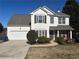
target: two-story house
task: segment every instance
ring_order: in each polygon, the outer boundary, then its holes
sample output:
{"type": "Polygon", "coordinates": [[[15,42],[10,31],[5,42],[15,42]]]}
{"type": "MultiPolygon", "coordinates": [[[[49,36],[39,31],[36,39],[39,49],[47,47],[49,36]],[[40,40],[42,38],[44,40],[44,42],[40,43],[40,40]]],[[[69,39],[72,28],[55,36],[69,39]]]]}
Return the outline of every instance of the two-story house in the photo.
{"type": "Polygon", "coordinates": [[[9,21],[7,29],[7,35],[10,41],[11,40],[27,40],[27,35],[28,31],[33,30],[35,30],[38,34],[39,38],[41,36],[46,36],[48,38],[52,38],[54,41],[56,37],[63,37],[67,39],[67,38],[70,39],[68,38],[72,39],[72,33],[73,29],[70,25],[69,27],[69,20],[70,16],[65,14],[61,12],[55,12],[49,9],[48,7],[44,6],[42,7],[40,7],[33,11],[32,13],[28,14],[20,14],[14,15],[10,21],[9,21]]]}

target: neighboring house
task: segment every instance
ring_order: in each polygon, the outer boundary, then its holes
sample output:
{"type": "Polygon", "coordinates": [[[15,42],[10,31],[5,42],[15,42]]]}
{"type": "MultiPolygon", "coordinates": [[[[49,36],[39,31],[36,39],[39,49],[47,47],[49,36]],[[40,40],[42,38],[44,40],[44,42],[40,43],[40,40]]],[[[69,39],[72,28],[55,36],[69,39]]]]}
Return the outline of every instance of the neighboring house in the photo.
{"type": "Polygon", "coordinates": [[[54,41],[56,37],[62,37],[70,39],[72,39],[72,33],[73,29],[70,25],[69,27],[69,20],[70,16],[60,12],[55,12],[49,9],[48,7],[44,6],[42,7],[40,7],[33,11],[32,13],[28,14],[20,14],[14,15],[10,21],[9,21],[7,29],[7,35],[10,41],[11,40],[27,40],[27,35],[28,31],[33,30],[35,30],[38,34],[38,36],[46,36],[48,38],[52,38],[54,41]]]}

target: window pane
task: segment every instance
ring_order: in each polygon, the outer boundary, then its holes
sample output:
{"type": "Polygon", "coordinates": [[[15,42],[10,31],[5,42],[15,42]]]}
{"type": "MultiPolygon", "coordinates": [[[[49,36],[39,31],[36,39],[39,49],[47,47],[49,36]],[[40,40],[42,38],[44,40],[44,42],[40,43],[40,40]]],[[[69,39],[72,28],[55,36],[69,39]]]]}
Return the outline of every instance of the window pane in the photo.
{"type": "Polygon", "coordinates": [[[62,24],[62,18],[60,16],[58,22],[60,24],[62,24]]]}
{"type": "Polygon", "coordinates": [[[47,38],[47,30],[45,30],[45,35],[47,38]]]}
{"type": "Polygon", "coordinates": [[[54,17],[51,17],[50,22],[50,23],[54,23],[54,17]]]}
{"type": "Polygon", "coordinates": [[[45,23],[45,16],[43,16],[42,19],[42,23],[45,23]]]}
{"type": "Polygon", "coordinates": [[[42,16],[39,16],[39,23],[42,23],[42,16]]]}
{"type": "Polygon", "coordinates": [[[42,23],[46,23],[46,16],[42,16],[42,23]]]}
{"type": "Polygon", "coordinates": [[[39,18],[40,17],[36,16],[36,23],[39,23],[39,18]]]}
{"type": "Polygon", "coordinates": [[[41,36],[41,30],[39,30],[39,36],[41,36]]]}
{"type": "Polygon", "coordinates": [[[42,36],[44,36],[44,30],[42,30],[42,36]]]}
{"type": "Polygon", "coordinates": [[[38,30],[35,30],[35,31],[38,35],[39,38],[38,30]]]}
{"type": "Polygon", "coordinates": [[[63,18],[62,23],[65,24],[65,18],[63,18]]]}

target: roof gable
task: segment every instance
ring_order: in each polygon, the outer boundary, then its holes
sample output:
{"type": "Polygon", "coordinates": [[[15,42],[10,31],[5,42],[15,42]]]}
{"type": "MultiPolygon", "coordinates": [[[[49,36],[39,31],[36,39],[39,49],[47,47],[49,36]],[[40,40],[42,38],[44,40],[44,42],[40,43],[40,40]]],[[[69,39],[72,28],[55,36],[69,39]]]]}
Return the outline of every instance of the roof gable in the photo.
{"type": "Polygon", "coordinates": [[[44,6],[42,7],[40,7],[35,10],[30,14],[32,14],[39,10],[40,9],[47,13],[48,14],[52,15],[56,14],[56,13],[48,8],[49,7],[44,6]]]}
{"type": "Polygon", "coordinates": [[[57,14],[55,12],[50,9],[46,6],[41,7],[46,11],[49,13],[47,14],[57,14]]]}
{"type": "Polygon", "coordinates": [[[42,6],[44,7],[40,7],[35,10],[30,14],[32,14],[39,10],[40,9],[47,13],[49,15],[54,16],[52,15],[56,16],[69,17],[70,17],[70,16],[64,13],[60,12],[55,12],[50,9],[46,6],[42,6]]]}

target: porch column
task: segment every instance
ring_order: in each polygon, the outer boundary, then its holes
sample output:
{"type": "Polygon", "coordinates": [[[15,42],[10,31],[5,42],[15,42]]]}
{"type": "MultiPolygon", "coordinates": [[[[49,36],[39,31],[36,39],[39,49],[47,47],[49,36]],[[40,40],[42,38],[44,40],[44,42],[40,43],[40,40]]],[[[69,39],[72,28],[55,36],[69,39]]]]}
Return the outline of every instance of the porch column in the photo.
{"type": "Polygon", "coordinates": [[[57,37],[59,37],[59,29],[57,32],[57,37]]]}
{"type": "Polygon", "coordinates": [[[70,39],[72,39],[72,31],[70,31],[70,39]]]}
{"type": "Polygon", "coordinates": [[[55,31],[53,31],[53,40],[55,40],[55,31]]]}

